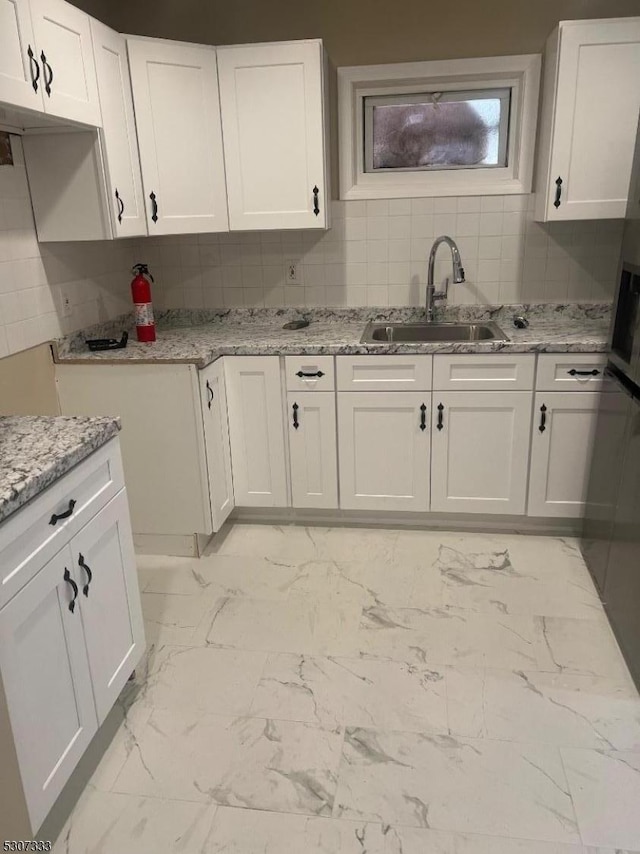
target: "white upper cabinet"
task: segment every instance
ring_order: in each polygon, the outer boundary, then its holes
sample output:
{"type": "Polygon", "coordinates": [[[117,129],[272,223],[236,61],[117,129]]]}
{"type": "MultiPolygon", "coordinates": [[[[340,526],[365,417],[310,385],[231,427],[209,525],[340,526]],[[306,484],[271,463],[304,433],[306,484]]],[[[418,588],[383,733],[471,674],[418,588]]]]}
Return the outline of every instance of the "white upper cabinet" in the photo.
{"type": "Polygon", "coordinates": [[[72,121],[99,127],[101,122],[96,73],[93,55],[89,17],[79,9],[63,0],[30,0],[31,14],[40,70],[40,85],[43,90],[44,109],[46,113],[72,121]]]}
{"type": "Polygon", "coordinates": [[[41,79],[39,82],[40,67],[32,27],[28,0],[0,0],[0,102],[39,111],[43,110],[41,79]]]}
{"type": "Polygon", "coordinates": [[[546,47],[542,114],[541,118],[536,189],[536,219],[540,221],[616,218],[625,217],[640,102],[640,18],[562,22],[550,37],[546,47]]]}
{"type": "Polygon", "coordinates": [[[159,40],[134,38],[127,40],[149,233],[153,235],[228,231],[226,194],[215,49],[206,46],[190,45],[159,40]]]}
{"type": "Polygon", "coordinates": [[[92,18],[91,29],[99,92],[102,121],[102,139],[112,227],[114,236],[125,237],[147,234],[139,157],[125,37],[92,18]]]}
{"type": "Polygon", "coordinates": [[[311,40],[286,43],[218,47],[218,62],[230,224],[231,230],[328,228],[328,186],[326,161],[324,55],[321,40],[311,40]]]}

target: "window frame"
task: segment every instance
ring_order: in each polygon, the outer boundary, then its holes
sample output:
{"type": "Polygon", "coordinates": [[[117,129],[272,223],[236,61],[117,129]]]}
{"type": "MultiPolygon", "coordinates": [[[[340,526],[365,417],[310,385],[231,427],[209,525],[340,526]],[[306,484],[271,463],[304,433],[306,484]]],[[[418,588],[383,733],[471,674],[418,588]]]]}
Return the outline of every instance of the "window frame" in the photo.
{"type": "Polygon", "coordinates": [[[533,164],[540,84],[541,54],[338,68],[340,184],[340,198],[344,200],[474,195],[523,194],[532,192],[533,164]],[[365,98],[393,95],[406,96],[423,94],[427,92],[470,92],[511,88],[511,100],[507,149],[507,167],[494,166],[444,169],[397,169],[365,171],[365,98]]]}

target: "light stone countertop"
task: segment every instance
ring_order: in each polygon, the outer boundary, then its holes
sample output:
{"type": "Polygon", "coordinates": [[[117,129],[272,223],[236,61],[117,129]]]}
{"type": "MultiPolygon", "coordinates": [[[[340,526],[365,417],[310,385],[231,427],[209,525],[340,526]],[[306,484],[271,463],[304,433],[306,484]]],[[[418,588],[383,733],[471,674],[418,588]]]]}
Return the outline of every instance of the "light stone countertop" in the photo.
{"type": "Polygon", "coordinates": [[[115,436],[120,430],[119,418],[109,417],[26,416],[0,416],[0,522],[31,500],[84,459],[115,436]]]}
{"type": "Polygon", "coordinates": [[[419,308],[359,309],[282,309],[170,310],[158,314],[157,341],[152,344],[137,343],[129,314],[56,341],[56,362],[154,363],[191,362],[201,369],[223,355],[318,355],[523,352],[607,352],[611,304],[555,304],[520,306],[453,306],[437,312],[437,320],[463,322],[494,321],[501,327],[509,341],[362,344],[360,340],[368,320],[396,322],[424,320],[424,311],[419,308]],[[84,339],[95,337],[119,337],[123,329],[130,330],[129,343],[124,350],[90,352],[84,339]],[[285,322],[303,317],[311,321],[308,327],[297,332],[282,329],[285,322]],[[518,330],[512,322],[515,314],[523,314],[531,321],[528,329],[518,330]]]}

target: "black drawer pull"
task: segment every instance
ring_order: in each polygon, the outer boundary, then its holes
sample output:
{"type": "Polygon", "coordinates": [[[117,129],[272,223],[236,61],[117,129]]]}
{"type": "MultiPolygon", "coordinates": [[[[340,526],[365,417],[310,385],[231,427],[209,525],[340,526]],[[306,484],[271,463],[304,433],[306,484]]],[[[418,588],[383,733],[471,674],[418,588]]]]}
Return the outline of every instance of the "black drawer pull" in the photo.
{"type": "Polygon", "coordinates": [[[89,588],[92,581],[92,572],[90,568],[86,563],[82,554],[80,552],[78,562],[79,567],[83,569],[87,576],[87,582],[83,588],[83,593],[85,597],[88,597],[89,592],[89,588]]]}
{"type": "Polygon", "coordinates": [[[294,429],[298,429],[299,425],[298,416],[298,411],[299,407],[298,407],[297,403],[294,403],[292,407],[293,414],[293,418],[292,422],[294,429]]]}
{"type": "Polygon", "coordinates": [[[45,86],[45,90],[49,98],[51,95],[51,85],[53,81],[54,76],[52,67],[47,61],[46,56],[42,50],[40,58],[42,63],[43,69],[43,75],[45,86]],[[47,79],[47,69],[49,73],[49,77],[47,79]]]}
{"type": "Polygon", "coordinates": [[[561,202],[562,186],[563,182],[560,176],[555,181],[556,186],[556,190],[555,199],[553,204],[556,209],[560,206],[561,202]]]}
{"type": "Polygon", "coordinates": [[[572,376],[597,376],[601,373],[598,369],[586,370],[578,370],[574,368],[568,371],[568,374],[572,376]]]}
{"type": "Polygon", "coordinates": [[[40,75],[40,68],[32,49],[29,44],[27,53],[29,58],[30,64],[30,70],[32,86],[36,94],[38,91],[38,82],[40,75]],[[35,77],[34,74],[34,69],[35,71],[35,77]]]}
{"type": "Polygon", "coordinates": [[[49,524],[55,526],[58,521],[69,518],[72,514],[77,501],[70,499],[68,505],[68,510],[60,514],[53,514],[49,520],[49,524]]]}
{"type": "Polygon", "coordinates": [[[211,408],[214,397],[214,394],[210,384],[208,380],[206,382],[206,387],[208,394],[208,399],[207,404],[209,411],[211,408]]]}
{"type": "Polygon", "coordinates": [[[438,412],[437,428],[440,432],[443,428],[443,415],[444,407],[442,403],[437,406],[438,412]]]}
{"type": "Polygon", "coordinates": [[[117,187],[115,190],[115,196],[118,206],[118,211],[117,218],[119,223],[122,223],[122,220],[125,208],[124,203],[119,193],[117,187]]]}
{"type": "Polygon", "coordinates": [[[78,586],[72,578],[67,568],[66,567],[63,575],[64,581],[68,583],[71,587],[73,591],[73,599],[69,602],[68,607],[71,613],[73,613],[75,609],[75,603],[78,596],[78,586]]]}
{"type": "Polygon", "coordinates": [[[420,428],[423,432],[426,428],[426,411],[427,407],[424,403],[420,407],[420,428]]]}
{"type": "Polygon", "coordinates": [[[304,372],[300,370],[295,374],[300,378],[313,378],[315,377],[320,378],[324,376],[324,372],[320,370],[316,372],[304,372]]]}
{"type": "Polygon", "coordinates": [[[540,408],[541,415],[539,428],[538,428],[541,433],[545,432],[546,426],[546,417],[547,407],[543,404],[540,408]]]}

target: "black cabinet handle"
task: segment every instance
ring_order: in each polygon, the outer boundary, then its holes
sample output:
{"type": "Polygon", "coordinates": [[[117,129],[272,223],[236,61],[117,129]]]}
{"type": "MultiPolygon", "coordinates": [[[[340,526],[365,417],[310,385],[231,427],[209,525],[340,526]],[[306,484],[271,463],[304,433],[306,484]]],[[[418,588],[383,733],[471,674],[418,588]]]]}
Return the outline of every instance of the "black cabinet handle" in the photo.
{"type": "Polygon", "coordinates": [[[437,406],[438,412],[437,428],[440,432],[443,428],[443,415],[444,407],[442,403],[437,406]]]}
{"type": "Polygon", "coordinates": [[[294,429],[298,429],[299,425],[298,416],[298,411],[299,407],[298,407],[297,403],[294,403],[292,407],[293,413],[293,421],[292,421],[294,429]]]}
{"type": "Polygon", "coordinates": [[[53,70],[50,64],[49,65],[43,50],[40,57],[42,63],[43,69],[44,86],[46,92],[49,97],[51,96],[51,86],[54,77],[53,70]],[[47,78],[47,71],[49,72],[49,76],[47,78]]]}
{"type": "Polygon", "coordinates": [[[601,373],[598,369],[586,370],[578,370],[574,368],[568,371],[568,374],[572,376],[597,376],[601,373]]]}
{"type": "Polygon", "coordinates": [[[64,581],[68,583],[71,587],[73,592],[73,599],[69,603],[68,607],[72,614],[75,609],[75,603],[78,596],[78,586],[72,578],[67,568],[66,567],[63,575],[64,581]]]}
{"type": "Polygon", "coordinates": [[[117,187],[115,190],[115,196],[118,206],[118,211],[117,218],[119,223],[121,223],[125,207],[122,199],[119,193],[117,187]]]}
{"type": "Polygon", "coordinates": [[[85,597],[88,597],[89,592],[89,588],[92,581],[92,572],[90,568],[86,563],[82,554],[80,552],[78,562],[79,567],[83,569],[87,576],[87,582],[83,588],[83,593],[85,597]]]}
{"type": "Polygon", "coordinates": [[[313,211],[316,216],[318,216],[320,211],[319,206],[319,190],[316,184],[313,189],[313,196],[314,206],[313,211]]]}
{"type": "Polygon", "coordinates": [[[55,526],[58,521],[68,518],[72,515],[76,502],[75,500],[71,499],[68,504],[68,510],[60,514],[53,514],[49,520],[49,524],[55,526]]]}
{"type": "Polygon", "coordinates": [[[545,432],[546,426],[546,417],[547,407],[543,404],[540,408],[541,415],[539,428],[538,428],[541,433],[545,432]]]}
{"type": "Polygon", "coordinates": [[[423,432],[426,428],[426,405],[423,403],[420,407],[420,428],[423,432]]]}
{"type": "Polygon", "coordinates": [[[555,200],[553,204],[556,209],[560,207],[561,201],[562,188],[563,182],[560,176],[555,180],[556,187],[555,200]]]}
{"type": "Polygon", "coordinates": [[[315,377],[320,378],[324,376],[324,372],[320,370],[316,372],[304,372],[300,370],[295,374],[300,378],[313,378],[315,377]]]}
{"type": "Polygon", "coordinates": [[[212,389],[208,380],[206,382],[206,387],[208,394],[208,399],[207,404],[209,411],[211,408],[214,397],[214,394],[212,389]]]}
{"type": "Polygon", "coordinates": [[[38,82],[40,75],[40,68],[32,49],[29,44],[27,53],[29,58],[30,64],[30,69],[31,81],[34,92],[38,93],[38,82]],[[34,69],[35,71],[35,77],[34,74],[34,69]]]}
{"type": "Polygon", "coordinates": [[[152,191],[149,197],[152,203],[152,214],[151,218],[154,223],[158,221],[158,206],[155,193],[152,191]]]}

